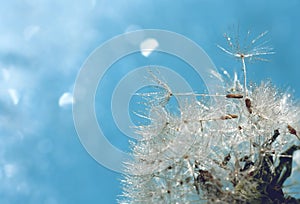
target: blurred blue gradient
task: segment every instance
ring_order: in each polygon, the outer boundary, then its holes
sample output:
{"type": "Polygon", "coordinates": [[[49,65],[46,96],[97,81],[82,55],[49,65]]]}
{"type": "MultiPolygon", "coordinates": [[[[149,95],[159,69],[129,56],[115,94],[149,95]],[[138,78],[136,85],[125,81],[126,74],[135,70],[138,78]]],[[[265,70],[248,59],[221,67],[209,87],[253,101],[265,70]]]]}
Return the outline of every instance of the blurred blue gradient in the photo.
{"type": "MultiPolygon", "coordinates": [[[[264,79],[272,79],[275,85],[282,88],[291,87],[296,97],[300,98],[299,62],[300,0],[276,1],[201,0],[179,1],[164,0],[160,1],[142,1],[136,0],[118,1],[114,0],[98,1],[94,0],[78,1],[16,0],[12,1],[1,1],[0,12],[0,204],[26,203],[30,204],[109,203],[116,203],[117,195],[121,194],[120,181],[122,176],[103,167],[91,158],[80,143],[73,125],[70,95],[78,72],[87,57],[94,49],[107,40],[115,36],[131,30],[151,28],[169,30],[184,35],[199,44],[211,58],[218,69],[223,67],[231,73],[235,71],[240,72],[240,64],[217,48],[216,44],[227,45],[222,35],[233,25],[239,25],[241,30],[252,30],[253,38],[265,30],[270,31],[265,40],[271,39],[271,45],[275,48],[276,54],[269,57],[270,62],[255,62],[248,65],[248,81],[258,82],[264,79]]],[[[105,134],[114,145],[126,151],[128,150],[128,139],[116,127],[108,109],[110,105],[109,97],[118,80],[134,67],[163,63],[163,57],[156,61],[154,52],[152,57],[140,59],[138,55],[135,63],[123,61],[121,72],[109,71],[98,87],[108,99],[98,103],[96,109],[105,128],[105,134]]],[[[197,80],[202,80],[190,74],[186,74],[186,79],[192,81],[194,90],[205,91],[205,87],[197,87],[197,80]]],[[[173,66],[171,61],[168,65],[173,66]]]]}

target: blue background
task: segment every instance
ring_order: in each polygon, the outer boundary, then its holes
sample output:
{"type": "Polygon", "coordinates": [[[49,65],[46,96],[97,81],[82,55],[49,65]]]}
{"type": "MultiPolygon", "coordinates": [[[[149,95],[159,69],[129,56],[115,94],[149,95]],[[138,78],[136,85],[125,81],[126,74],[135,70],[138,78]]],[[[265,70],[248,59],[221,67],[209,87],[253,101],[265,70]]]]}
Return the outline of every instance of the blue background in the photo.
{"type": "MultiPolygon", "coordinates": [[[[27,203],[52,204],[64,203],[116,203],[117,195],[121,194],[120,181],[122,176],[103,167],[91,158],[80,143],[73,124],[71,105],[59,106],[58,101],[63,93],[72,91],[77,74],[88,55],[98,46],[109,39],[130,30],[151,28],[169,30],[186,36],[200,45],[212,59],[217,68],[225,67],[231,74],[234,70],[240,72],[240,65],[234,60],[218,49],[215,44],[227,45],[222,35],[234,25],[239,25],[241,30],[250,30],[254,33],[253,37],[266,30],[270,31],[266,38],[271,40],[271,45],[275,48],[276,54],[269,57],[270,63],[258,62],[249,64],[248,77],[250,81],[258,82],[264,79],[271,79],[276,86],[285,88],[290,86],[296,97],[300,98],[299,61],[299,39],[300,1],[294,0],[285,1],[281,0],[252,0],[246,1],[236,0],[162,1],[140,1],[136,0],[118,1],[109,0],[103,1],[90,0],[82,1],[61,1],[16,0],[12,1],[1,1],[0,6],[0,204],[27,203]],[[8,89],[15,90],[18,100],[17,104],[13,104],[13,95],[9,95],[8,89]]],[[[102,112],[99,106],[99,118],[106,116],[105,135],[114,145],[124,150],[128,150],[128,139],[115,126],[109,112],[102,112]]],[[[112,91],[120,77],[112,71],[105,76],[104,88],[107,92],[112,91]]],[[[134,66],[144,66],[149,62],[158,64],[162,61],[144,61],[134,66]]],[[[98,101],[98,104],[109,107],[109,96],[107,101],[98,101]]],[[[198,79],[191,75],[185,79],[192,81],[198,79]]],[[[194,84],[193,88],[205,89],[194,84]]]]}

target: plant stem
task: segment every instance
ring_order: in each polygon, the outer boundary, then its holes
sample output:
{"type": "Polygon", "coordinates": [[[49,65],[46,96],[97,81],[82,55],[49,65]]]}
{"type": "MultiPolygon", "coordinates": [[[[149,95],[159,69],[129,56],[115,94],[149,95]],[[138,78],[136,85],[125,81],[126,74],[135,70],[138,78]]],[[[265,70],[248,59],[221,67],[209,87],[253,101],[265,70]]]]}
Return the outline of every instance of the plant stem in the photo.
{"type": "Polygon", "coordinates": [[[247,80],[246,73],[247,75],[246,70],[246,66],[244,57],[241,57],[242,64],[242,68],[244,75],[244,93],[246,98],[248,95],[247,84],[247,80]]]}

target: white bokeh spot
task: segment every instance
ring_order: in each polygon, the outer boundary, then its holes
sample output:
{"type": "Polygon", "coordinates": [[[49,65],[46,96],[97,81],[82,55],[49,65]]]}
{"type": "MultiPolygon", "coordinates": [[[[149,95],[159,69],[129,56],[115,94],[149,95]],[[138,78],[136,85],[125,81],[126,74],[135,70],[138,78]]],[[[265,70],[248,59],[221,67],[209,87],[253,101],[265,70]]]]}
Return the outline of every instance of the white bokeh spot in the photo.
{"type": "Polygon", "coordinates": [[[16,105],[18,105],[19,101],[19,95],[16,89],[8,89],[8,93],[11,99],[13,104],[16,105]]]}
{"type": "Polygon", "coordinates": [[[17,167],[13,164],[5,164],[3,168],[4,169],[4,173],[6,178],[11,178],[15,176],[17,172],[17,167]]]}
{"type": "Polygon", "coordinates": [[[146,57],[148,57],[157,47],[158,49],[159,44],[157,40],[152,38],[149,38],[141,42],[140,47],[141,54],[146,57]]]}
{"type": "Polygon", "coordinates": [[[62,107],[73,104],[74,102],[73,95],[69,92],[65,92],[65,94],[64,92],[60,98],[59,97],[59,101],[58,103],[60,107],[62,107]]]}

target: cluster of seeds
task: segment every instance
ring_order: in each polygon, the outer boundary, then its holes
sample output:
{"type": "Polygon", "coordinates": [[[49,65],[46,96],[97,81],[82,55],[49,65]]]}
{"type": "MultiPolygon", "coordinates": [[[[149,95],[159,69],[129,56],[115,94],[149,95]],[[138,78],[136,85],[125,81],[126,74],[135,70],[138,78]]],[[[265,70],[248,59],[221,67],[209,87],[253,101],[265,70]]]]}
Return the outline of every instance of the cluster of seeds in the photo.
{"type": "MultiPolygon", "coordinates": [[[[161,93],[146,94],[149,108],[149,114],[145,116],[150,120],[150,124],[137,127],[137,131],[142,138],[132,143],[132,154],[133,160],[126,164],[127,172],[123,184],[124,191],[119,203],[199,203],[203,202],[210,203],[272,203],[297,202],[295,198],[285,195],[283,191],[286,179],[290,177],[292,170],[293,153],[300,148],[300,139],[297,132],[300,128],[300,105],[294,102],[290,94],[280,92],[269,82],[264,82],[259,85],[248,87],[245,78],[243,87],[238,81],[234,80],[225,93],[213,96],[217,100],[209,101],[202,98],[206,95],[197,93],[183,94],[173,92],[170,87],[156,76],[152,77],[164,90],[163,98],[161,93]],[[166,107],[172,97],[186,97],[186,103],[179,108],[180,115],[174,114],[166,107]]],[[[233,53],[221,47],[221,49],[237,58],[241,59],[244,73],[246,73],[245,58],[266,54],[273,54],[268,50],[256,47],[250,52],[237,52],[233,53]]],[[[252,41],[253,44],[266,33],[264,33],[252,41]]],[[[231,39],[226,35],[229,45],[233,47],[231,39]]]]}

